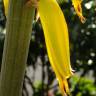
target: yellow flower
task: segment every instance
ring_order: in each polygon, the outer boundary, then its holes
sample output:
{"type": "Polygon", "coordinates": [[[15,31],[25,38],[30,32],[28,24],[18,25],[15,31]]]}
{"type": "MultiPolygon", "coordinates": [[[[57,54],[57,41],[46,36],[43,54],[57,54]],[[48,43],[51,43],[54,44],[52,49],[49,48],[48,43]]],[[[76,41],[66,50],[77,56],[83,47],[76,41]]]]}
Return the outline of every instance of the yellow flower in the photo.
{"type": "MultiPolygon", "coordinates": [[[[63,14],[56,0],[39,0],[38,5],[39,6],[38,9],[40,17],[41,22],[44,32],[45,39],[47,50],[48,56],[53,69],[55,73],[58,80],[61,91],[64,96],[67,96],[65,95],[69,94],[69,90],[67,80],[72,74],[72,72],[70,64],[70,58],[69,45],[69,41],[68,30],[64,15],[63,14]]],[[[81,1],[82,0],[72,0],[72,2],[74,6],[75,10],[77,14],[83,23],[85,20],[85,19],[82,14],[81,1]]],[[[8,0],[4,0],[5,11],[6,15],[8,11],[8,0]]]]}
{"type": "Polygon", "coordinates": [[[72,0],[73,5],[76,12],[80,19],[83,24],[86,20],[82,14],[82,10],[81,6],[82,0],[72,0]]]}
{"type": "Polygon", "coordinates": [[[69,95],[69,90],[67,82],[67,78],[68,78],[72,75],[70,63],[70,58],[69,47],[69,43],[68,30],[66,22],[63,14],[59,6],[56,1],[57,0],[40,0],[39,2],[39,6],[38,10],[39,12],[40,18],[44,32],[45,40],[47,48],[47,50],[50,62],[54,71],[59,82],[60,87],[63,94],[64,94],[68,93],[69,95]]]}

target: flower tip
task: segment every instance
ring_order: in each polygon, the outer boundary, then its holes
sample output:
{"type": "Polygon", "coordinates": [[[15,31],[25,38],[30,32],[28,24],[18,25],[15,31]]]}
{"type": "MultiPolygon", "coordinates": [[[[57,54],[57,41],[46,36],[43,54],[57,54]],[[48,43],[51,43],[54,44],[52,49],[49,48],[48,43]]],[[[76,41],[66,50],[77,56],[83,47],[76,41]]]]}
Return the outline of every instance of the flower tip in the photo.
{"type": "Polygon", "coordinates": [[[67,79],[63,79],[62,77],[61,81],[59,77],[59,83],[61,91],[63,96],[70,96],[70,93],[68,84],[67,79]]]}
{"type": "Polygon", "coordinates": [[[82,23],[85,23],[86,22],[86,18],[83,16],[82,11],[82,7],[81,6],[82,0],[72,0],[72,3],[76,12],[80,19],[82,23]]]}
{"type": "Polygon", "coordinates": [[[83,24],[86,22],[86,18],[82,16],[80,19],[83,24]]]}

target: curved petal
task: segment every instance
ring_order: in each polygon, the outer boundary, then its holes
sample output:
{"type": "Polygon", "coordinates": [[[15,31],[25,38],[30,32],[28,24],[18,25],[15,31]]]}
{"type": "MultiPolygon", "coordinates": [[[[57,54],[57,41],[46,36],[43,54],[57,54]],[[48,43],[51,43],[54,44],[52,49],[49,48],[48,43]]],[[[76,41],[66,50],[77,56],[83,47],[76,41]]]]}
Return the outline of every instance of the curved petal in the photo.
{"type": "Polygon", "coordinates": [[[56,75],[58,79],[61,90],[64,90],[61,92],[66,93],[64,92],[68,91],[67,94],[69,91],[66,79],[70,77],[72,75],[70,63],[70,59],[69,46],[68,29],[67,26],[64,16],[59,6],[56,1],[57,0],[40,0],[39,3],[39,7],[38,9],[40,17],[44,32],[46,45],[49,58],[49,59],[54,71],[55,71],[56,75]]]}

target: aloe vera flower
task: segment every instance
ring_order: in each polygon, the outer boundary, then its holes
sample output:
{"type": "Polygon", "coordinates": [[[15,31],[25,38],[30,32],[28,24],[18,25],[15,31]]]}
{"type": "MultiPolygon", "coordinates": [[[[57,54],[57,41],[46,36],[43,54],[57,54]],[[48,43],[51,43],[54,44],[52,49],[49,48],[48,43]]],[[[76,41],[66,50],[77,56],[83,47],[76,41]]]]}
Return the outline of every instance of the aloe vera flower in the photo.
{"type": "MultiPolygon", "coordinates": [[[[49,60],[54,71],[56,75],[57,79],[59,83],[60,88],[62,93],[62,95],[67,96],[67,94],[70,94],[68,85],[67,80],[68,78],[72,76],[73,72],[72,74],[72,69],[70,63],[70,57],[69,46],[69,42],[68,29],[64,15],[56,0],[39,0],[38,3],[38,10],[40,17],[41,22],[44,32],[45,39],[49,60]]],[[[73,5],[77,14],[83,23],[84,20],[85,22],[85,19],[82,14],[81,1],[82,0],[72,0],[73,5]]],[[[5,10],[6,14],[8,12],[6,12],[8,8],[8,3],[5,3],[9,0],[4,0],[5,10]]]]}
{"type": "MultiPolygon", "coordinates": [[[[47,48],[47,50],[50,62],[53,69],[55,73],[58,80],[61,91],[64,96],[67,96],[65,95],[70,94],[68,86],[67,79],[73,74],[72,71],[70,63],[70,59],[69,44],[68,28],[67,26],[64,15],[61,10],[56,0],[40,0],[38,6],[39,4],[38,12],[39,10],[40,18],[44,32],[45,40],[47,48]],[[46,9],[45,7],[46,5],[46,9]]],[[[72,0],[72,2],[77,14],[81,20],[83,23],[85,19],[82,14],[81,1],[82,0],[72,0]],[[78,10],[79,9],[81,10],[78,10]]]]}

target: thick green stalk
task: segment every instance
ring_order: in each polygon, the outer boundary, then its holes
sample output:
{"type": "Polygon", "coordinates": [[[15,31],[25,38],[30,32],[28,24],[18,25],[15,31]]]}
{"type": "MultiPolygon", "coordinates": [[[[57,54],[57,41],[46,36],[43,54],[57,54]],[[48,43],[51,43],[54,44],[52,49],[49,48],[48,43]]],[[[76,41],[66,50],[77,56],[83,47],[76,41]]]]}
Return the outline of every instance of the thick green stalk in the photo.
{"type": "Polygon", "coordinates": [[[28,5],[25,3],[29,0],[10,0],[8,16],[7,17],[6,32],[7,30],[6,34],[4,46],[3,57],[2,62],[2,66],[0,78],[0,96],[21,96],[22,87],[24,76],[26,64],[28,52],[31,35],[32,29],[32,22],[34,15],[34,8],[31,8],[33,7],[28,5]]]}

